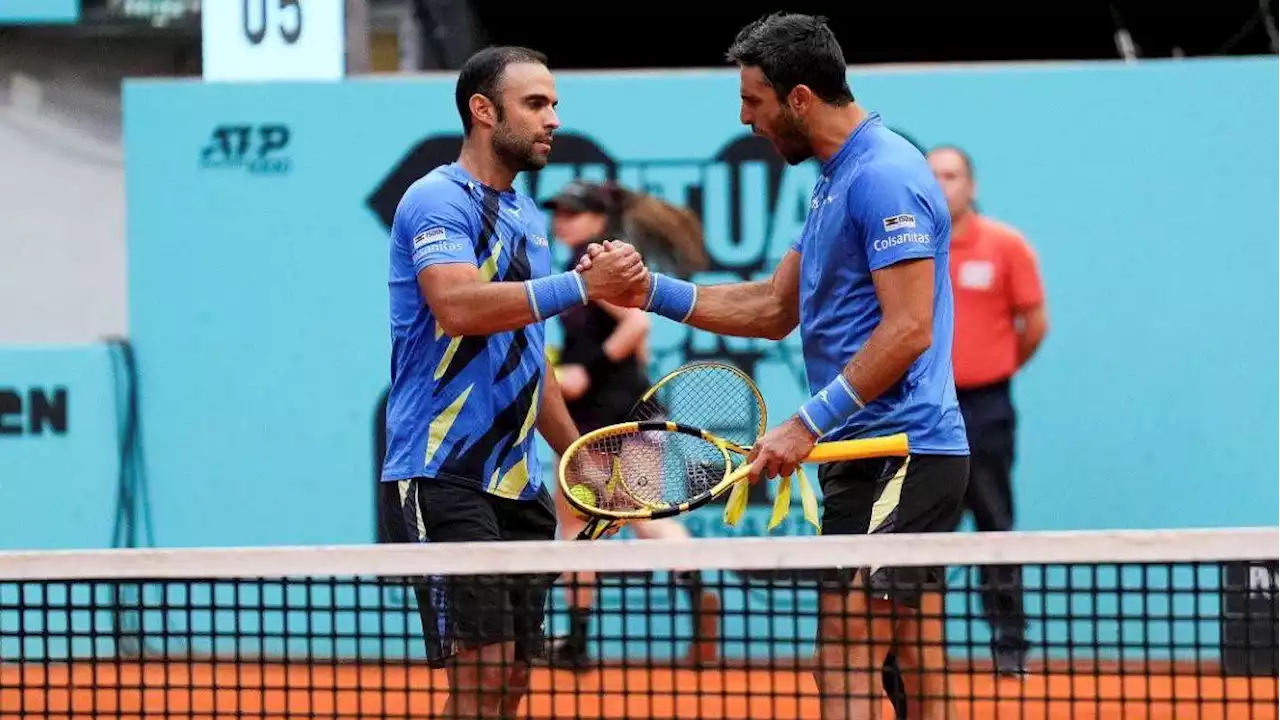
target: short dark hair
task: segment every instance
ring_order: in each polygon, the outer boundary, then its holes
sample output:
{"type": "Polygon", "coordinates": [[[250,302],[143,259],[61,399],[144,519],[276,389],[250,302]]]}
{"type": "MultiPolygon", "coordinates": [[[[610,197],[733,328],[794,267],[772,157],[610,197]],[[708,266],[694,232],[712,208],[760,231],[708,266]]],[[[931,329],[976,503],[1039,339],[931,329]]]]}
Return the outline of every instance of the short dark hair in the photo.
{"type": "Polygon", "coordinates": [[[456,84],[455,99],[465,135],[469,135],[473,124],[469,104],[470,98],[475,94],[480,94],[492,100],[498,108],[499,119],[502,111],[498,96],[501,80],[506,69],[510,64],[525,63],[548,64],[547,58],[542,52],[519,46],[495,46],[482,49],[470,57],[461,69],[456,84]]]}
{"type": "Polygon", "coordinates": [[[745,66],[758,67],[772,87],[780,100],[784,100],[793,88],[802,84],[808,86],[825,103],[842,107],[855,99],[847,82],[847,67],[841,47],[823,16],[782,13],[773,13],[748,24],[738,34],[726,54],[728,60],[745,66]]]}
{"type": "Polygon", "coordinates": [[[958,155],[961,159],[970,178],[974,178],[974,164],[971,155],[965,150],[959,146],[954,144],[942,144],[934,146],[931,150],[929,154],[940,151],[949,151],[958,155]]]}

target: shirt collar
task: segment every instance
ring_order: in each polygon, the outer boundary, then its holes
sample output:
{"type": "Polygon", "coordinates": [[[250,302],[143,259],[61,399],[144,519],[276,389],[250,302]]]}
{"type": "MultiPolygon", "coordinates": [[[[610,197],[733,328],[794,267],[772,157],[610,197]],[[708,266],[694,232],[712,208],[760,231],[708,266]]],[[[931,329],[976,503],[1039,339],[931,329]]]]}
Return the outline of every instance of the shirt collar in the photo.
{"type": "Polygon", "coordinates": [[[870,112],[864,119],[853,131],[835,155],[822,163],[821,168],[824,175],[829,176],[849,158],[856,156],[865,145],[869,137],[867,129],[871,127],[883,125],[879,112],[870,112]]]}
{"type": "Polygon", "coordinates": [[[499,195],[514,195],[514,188],[504,191],[497,190],[483,183],[462,167],[460,163],[456,161],[441,168],[444,174],[474,192],[481,192],[487,190],[499,195]]]}

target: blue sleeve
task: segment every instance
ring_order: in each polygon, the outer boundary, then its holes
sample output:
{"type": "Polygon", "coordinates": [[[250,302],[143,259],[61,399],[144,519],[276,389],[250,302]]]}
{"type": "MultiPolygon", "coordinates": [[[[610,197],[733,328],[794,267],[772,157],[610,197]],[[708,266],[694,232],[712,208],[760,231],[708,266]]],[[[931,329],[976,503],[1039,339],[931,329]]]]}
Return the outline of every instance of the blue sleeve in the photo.
{"type": "Polygon", "coordinates": [[[934,210],[919,182],[908,174],[886,171],[861,179],[853,185],[868,188],[860,198],[850,197],[849,204],[855,214],[856,225],[861,228],[869,269],[874,271],[905,260],[935,257],[937,252],[937,230],[934,220],[934,210]]]}
{"type": "Polygon", "coordinates": [[[476,265],[473,223],[466,209],[466,197],[461,197],[454,187],[441,183],[412,187],[406,195],[397,211],[397,238],[403,238],[412,260],[415,275],[431,265],[449,263],[465,263],[476,265]]]}

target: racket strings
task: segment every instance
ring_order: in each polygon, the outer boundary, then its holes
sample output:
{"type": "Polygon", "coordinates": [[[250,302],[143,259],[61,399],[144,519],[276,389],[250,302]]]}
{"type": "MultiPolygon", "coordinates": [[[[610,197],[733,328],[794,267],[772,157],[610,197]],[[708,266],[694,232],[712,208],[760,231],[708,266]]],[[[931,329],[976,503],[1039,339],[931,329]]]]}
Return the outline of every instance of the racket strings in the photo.
{"type": "Polygon", "coordinates": [[[676,373],[660,385],[651,397],[638,403],[632,414],[633,420],[673,420],[684,425],[702,429],[744,447],[754,444],[762,431],[764,409],[752,388],[740,375],[718,364],[692,365],[676,373]]]}
{"type": "Polygon", "coordinates": [[[564,479],[570,493],[584,505],[608,511],[654,510],[678,505],[712,488],[726,475],[725,454],[714,444],[702,438],[684,433],[652,430],[614,434],[594,439],[578,448],[567,460],[564,479]]]}

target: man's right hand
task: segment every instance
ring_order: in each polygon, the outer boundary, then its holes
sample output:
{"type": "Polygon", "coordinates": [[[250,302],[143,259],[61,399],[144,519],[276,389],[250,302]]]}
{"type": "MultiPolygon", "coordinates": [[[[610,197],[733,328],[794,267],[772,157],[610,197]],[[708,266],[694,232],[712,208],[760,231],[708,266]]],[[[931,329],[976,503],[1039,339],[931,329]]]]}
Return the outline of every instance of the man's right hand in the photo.
{"type": "Polygon", "coordinates": [[[623,306],[638,307],[647,292],[649,281],[649,273],[639,253],[630,244],[619,241],[607,241],[602,245],[592,247],[576,269],[581,273],[590,299],[601,300],[623,306]]]}
{"type": "Polygon", "coordinates": [[[599,254],[605,251],[604,245],[597,243],[592,243],[588,245],[587,250],[580,258],[575,268],[580,273],[590,269],[593,264],[593,258],[599,254]]]}

